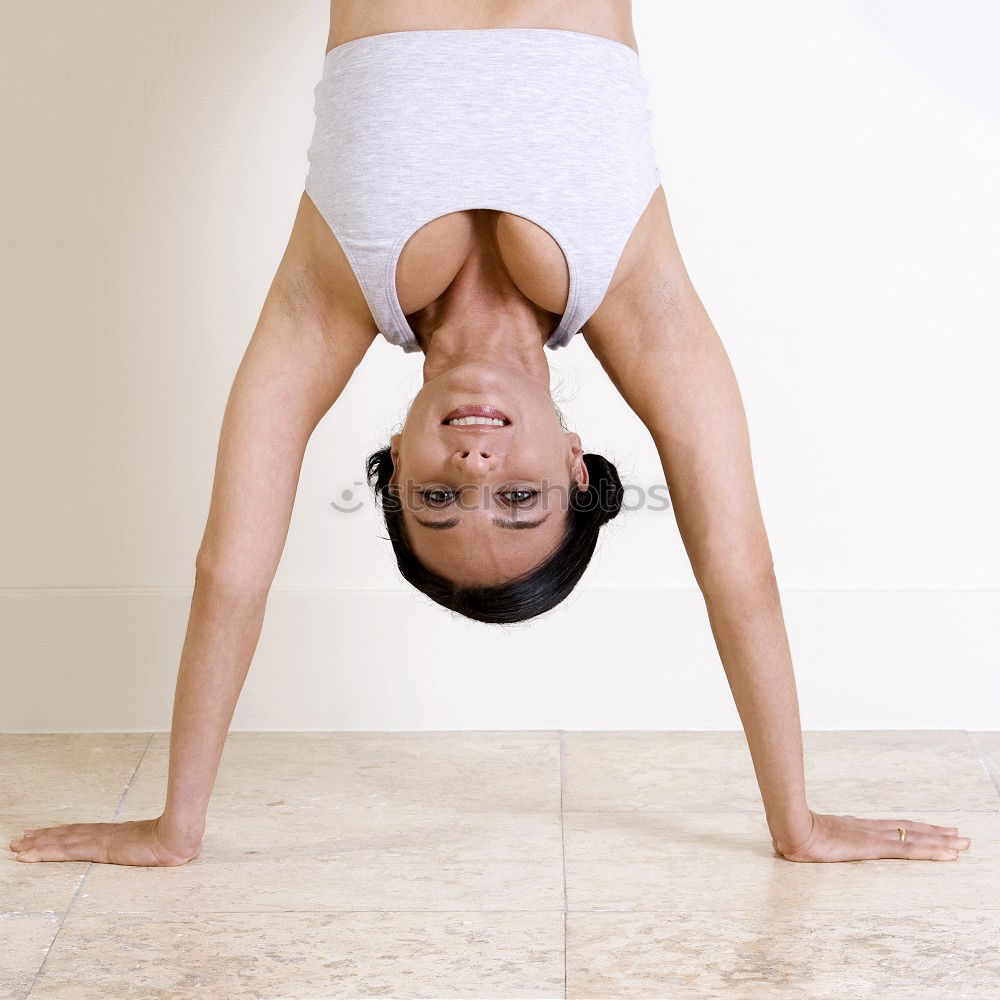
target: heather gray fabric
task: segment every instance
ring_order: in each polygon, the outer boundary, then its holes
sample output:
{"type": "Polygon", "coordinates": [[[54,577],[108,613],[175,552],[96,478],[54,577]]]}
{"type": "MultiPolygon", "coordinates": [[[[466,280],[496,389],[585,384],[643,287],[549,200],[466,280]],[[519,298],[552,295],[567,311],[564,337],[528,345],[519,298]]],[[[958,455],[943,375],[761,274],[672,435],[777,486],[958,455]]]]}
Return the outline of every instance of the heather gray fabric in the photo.
{"type": "Polygon", "coordinates": [[[446,214],[467,209],[491,209],[517,214],[544,228],[561,247],[569,268],[569,295],[566,311],[546,346],[564,347],[600,306],[629,237],[660,181],[651,135],[652,116],[647,106],[648,89],[635,49],[599,36],[559,29],[497,28],[401,31],[365,37],[336,46],[326,55],[322,79],[315,89],[316,127],[308,153],[309,167],[305,188],[348,257],[381,333],[406,351],[420,350],[396,295],[396,268],[404,243],[423,225],[446,214]]]}

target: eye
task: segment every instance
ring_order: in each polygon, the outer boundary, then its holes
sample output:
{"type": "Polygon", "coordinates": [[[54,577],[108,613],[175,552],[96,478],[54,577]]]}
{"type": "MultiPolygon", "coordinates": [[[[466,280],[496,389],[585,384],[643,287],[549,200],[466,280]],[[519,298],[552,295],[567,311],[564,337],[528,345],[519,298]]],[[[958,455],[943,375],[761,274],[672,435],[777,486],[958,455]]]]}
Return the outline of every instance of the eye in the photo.
{"type": "Polygon", "coordinates": [[[434,488],[429,488],[419,491],[420,498],[426,503],[428,507],[435,508],[444,507],[453,502],[455,495],[453,491],[443,488],[438,487],[434,488]]]}
{"type": "Polygon", "coordinates": [[[533,503],[536,499],[538,495],[538,490],[527,488],[521,488],[507,490],[500,493],[500,497],[503,502],[509,506],[514,507],[524,507],[533,503]]]}

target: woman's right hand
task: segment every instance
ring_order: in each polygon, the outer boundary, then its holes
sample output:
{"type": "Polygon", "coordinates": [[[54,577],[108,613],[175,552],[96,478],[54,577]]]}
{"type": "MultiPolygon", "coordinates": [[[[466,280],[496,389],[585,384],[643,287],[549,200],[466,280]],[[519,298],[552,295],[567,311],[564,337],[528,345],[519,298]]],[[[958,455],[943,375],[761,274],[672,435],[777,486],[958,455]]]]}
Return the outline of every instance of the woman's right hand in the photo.
{"type": "Polygon", "coordinates": [[[197,856],[200,848],[200,839],[180,838],[166,830],[162,816],[152,820],[111,823],[73,824],[25,831],[22,836],[11,841],[9,846],[20,862],[51,861],[88,861],[100,863],[149,867],[182,865],[197,856]]]}

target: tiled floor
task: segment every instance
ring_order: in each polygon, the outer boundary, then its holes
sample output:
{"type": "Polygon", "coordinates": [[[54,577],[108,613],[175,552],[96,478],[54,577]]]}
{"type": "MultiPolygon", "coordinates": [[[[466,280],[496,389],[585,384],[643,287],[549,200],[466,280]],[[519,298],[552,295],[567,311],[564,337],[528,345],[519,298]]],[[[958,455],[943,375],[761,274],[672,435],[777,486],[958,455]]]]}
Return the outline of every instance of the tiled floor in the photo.
{"type": "MultiPolygon", "coordinates": [[[[795,865],[774,856],[742,733],[606,733],[230,734],[215,790],[201,857],[178,869],[141,869],[71,863],[22,865],[5,851],[0,874],[0,998],[318,1000],[337,997],[735,998],[1000,998],[1000,733],[931,732],[806,733],[807,780],[813,809],[954,824],[974,842],[958,862],[867,862],[833,865],[795,865]]],[[[0,833],[4,844],[26,826],[155,816],[162,805],[167,763],[167,734],[0,735],[0,833]]]]}

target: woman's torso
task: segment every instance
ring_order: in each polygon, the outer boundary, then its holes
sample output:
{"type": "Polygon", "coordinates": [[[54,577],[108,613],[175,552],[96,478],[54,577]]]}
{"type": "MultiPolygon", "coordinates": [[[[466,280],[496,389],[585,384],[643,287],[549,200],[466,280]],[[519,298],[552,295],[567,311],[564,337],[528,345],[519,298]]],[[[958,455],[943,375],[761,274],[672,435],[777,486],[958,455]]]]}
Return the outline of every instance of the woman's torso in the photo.
{"type": "MultiPolygon", "coordinates": [[[[400,308],[417,331],[420,312],[435,303],[471,255],[478,252],[493,252],[507,271],[512,282],[526,298],[553,315],[553,326],[567,305],[570,281],[567,262],[558,243],[545,229],[518,215],[500,211],[480,209],[453,212],[425,224],[407,240],[399,256],[395,284],[400,308]]],[[[607,38],[639,52],[632,27],[630,0],[594,0],[560,5],[554,9],[546,0],[383,0],[375,5],[367,0],[332,0],[327,50],[363,38],[395,32],[452,29],[537,28],[559,29],[607,38]]],[[[614,274],[609,291],[638,263],[647,220],[644,214],[629,239],[614,274]]],[[[342,259],[336,269],[336,279],[355,302],[360,300],[357,278],[342,259]]]]}

